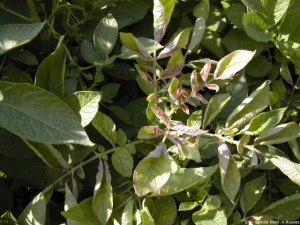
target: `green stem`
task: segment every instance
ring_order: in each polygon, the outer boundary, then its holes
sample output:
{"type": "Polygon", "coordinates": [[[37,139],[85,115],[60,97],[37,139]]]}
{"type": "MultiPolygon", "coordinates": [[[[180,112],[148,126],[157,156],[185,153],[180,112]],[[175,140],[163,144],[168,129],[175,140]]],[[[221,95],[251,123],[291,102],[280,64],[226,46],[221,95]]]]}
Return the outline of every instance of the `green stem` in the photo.
{"type": "Polygon", "coordinates": [[[31,15],[34,23],[35,22],[41,22],[39,17],[34,3],[33,0],[27,0],[27,4],[31,13],[31,15]]]}
{"type": "Polygon", "coordinates": [[[3,3],[0,4],[0,9],[2,9],[7,12],[16,16],[28,22],[32,22],[32,21],[31,19],[24,16],[8,8],[7,9],[3,3]]]}
{"type": "Polygon", "coordinates": [[[157,43],[155,41],[153,48],[154,46],[153,59],[153,77],[154,91],[155,105],[157,101],[157,76],[156,69],[157,65],[156,58],[157,60],[156,47],[157,43]]]}

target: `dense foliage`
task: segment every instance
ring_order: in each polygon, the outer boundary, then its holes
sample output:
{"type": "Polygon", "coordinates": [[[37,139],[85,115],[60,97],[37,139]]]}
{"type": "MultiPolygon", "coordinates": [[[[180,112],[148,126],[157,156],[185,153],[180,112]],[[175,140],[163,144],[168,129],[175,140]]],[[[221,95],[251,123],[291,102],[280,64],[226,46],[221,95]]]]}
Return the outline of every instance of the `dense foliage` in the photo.
{"type": "Polygon", "coordinates": [[[264,224],[282,221],[286,223],[300,219],[300,151],[299,147],[300,73],[300,1],[294,0],[177,0],[69,0],[10,0],[0,2],[0,206],[1,224],[66,224],[71,225],[120,224],[124,225],[137,224],[264,224]]]}

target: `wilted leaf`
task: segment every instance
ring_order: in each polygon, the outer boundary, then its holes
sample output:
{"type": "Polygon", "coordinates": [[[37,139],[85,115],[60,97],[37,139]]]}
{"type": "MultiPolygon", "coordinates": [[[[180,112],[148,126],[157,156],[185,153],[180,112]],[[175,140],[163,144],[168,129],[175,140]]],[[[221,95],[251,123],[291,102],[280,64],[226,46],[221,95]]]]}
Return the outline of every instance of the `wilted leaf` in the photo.
{"type": "Polygon", "coordinates": [[[0,55],[1,55],[12,49],[27,43],[33,39],[42,29],[47,21],[45,21],[40,23],[26,24],[12,24],[0,26],[0,55]]]}
{"type": "Polygon", "coordinates": [[[55,144],[64,144],[71,143],[91,146],[93,145],[72,110],[68,106],[68,105],[54,95],[38,87],[27,84],[16,84],[5,82],[0,82],[0,115],[0,125],[15,134],[29,140],[40,142],[55,144]]]}
{"type": "Polygon", "coordinates": [[[226,143],[222,142],[219,145],[218,149],[219,161],[219,166],[221,178],[221,181],[224,193],[225,193],[232,203],[236,202],[235,201],[235,198],[239,190],[241,181],[241,176],[238,168],[236,164],[226,143]]]}
{"type": "Polygon", "coordinates": [[[255,51],[239,50],[237,50],[233,52],[224,57],[218,62],[216,70],[214,72],[214,79],[220,79],[222,80],[227,79],[232,77],[239,71],[244,68],[253,57],[255,55],[255,51]]]}
{"type": "Polygon", "coordinates": [[[149,193],[156,192],[164,186],[167,182],[170,176],[170,165],[166,145],[162,142],[151,152],[150,152],[148,156],[141,160],[134,171],[133,178],[133,184],[135,192],[138,196],[144,196],[149,193]]]}

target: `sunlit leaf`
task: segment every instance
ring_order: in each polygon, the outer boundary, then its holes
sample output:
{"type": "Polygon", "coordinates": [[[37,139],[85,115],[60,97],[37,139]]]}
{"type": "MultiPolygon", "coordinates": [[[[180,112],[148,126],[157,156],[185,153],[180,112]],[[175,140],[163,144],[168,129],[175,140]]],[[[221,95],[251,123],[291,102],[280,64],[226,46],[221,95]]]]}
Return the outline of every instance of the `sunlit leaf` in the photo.
{"type": "Polygon", "coordinates": [[[290,221],[299,219],[300,217],[300,207],[299,209],[300,194],[296,194],[284,198],[275,202],[271,204],[266,208],[262,210],[261,214],[264,215],[271,217],[272,219],[279,220],[290,220],[290,221]]]}
{"type": "Polygon", "coordinates": [[[191,168],[183,168],[179,169],[176,173],[171,173],[170,177],[168,181],[160,190],[155,192],[150,195],[152,196],[162,196],[169,195],[180,192],[181,191],[189,188],[197,184],[205,183],[209,181],[210,177],[217,171],[218,167],[218,165],[214,165],[214,166],[207,167],[191,168]]]}
{"type": "Polygon", "coordinates": [[[191,32],[192,28],[187,28],[182,31],[166,46],[159,54],[157,58],[160,59],[168,57],[172,55],[176,52],[185,47],[186,47],[187,44],[189,40],[190,30],[191,32]]]}
{"type": "Polygon", "coordinates": [[[246,183],[244,186],[240,200],[241,207],[244,213],[245,214],[254,207],[255,204],[257,203],[261,196],[266,186],[266,178],[263,176],[256,178],[246,183]]]}
{"type": "Polygon", "coordinates": [[[181,132],[181,133],[193,136],[197,136],[203,133],[205,133],[208,131],[204,131],[200,129],[187,126],[182,123],[183,122],[173,120],[171,121],[170,122],[170,127],[173,131],[174,130],[181,132]]]}
{"type": "Polygon", "coordinates": [[[92,123],[93,125],[100,134],[109,142],[113,145],[116,143],[116,127],[114,123],[111,118],[104,114],[99,111],[98,111],[95,117],[93,118],[92,123]]]}
{"type": "Polygon", "coordinates": [[[122,225],[132,225],[133,223],[133,215],[134,203],[133,199],[130,199],[126,204],[122,213],[122,225]]]}
{"type": "Polygon", "coordinates": [[[230,200],[230,201],[234,203],[235,202],[235,198],[239,190],[241,181],[241,176],[238,168],[236,164],[226,143],[222,142],[219,145],[218,149],[219,161],[219,166],[223,190],[230,200]]]}
{"type": "Polygon", "coordinates": [[[66,48],[62,42],[62,39],[61,39],[55,51],[42,61],[42,62],[39,66],[35,76],[35,85],[44,89],[50,92],[51,92],[61,98],[63,98],[65,93],[65,89],[64,87],[65,81],[66,63],[66,59],[67,53],[65,48],[66,48]]]}
{"type": "Polygon", "coordinates": [[[167,69],[165,70],[161,76],[161,79],[166,79],[170,78],[175,77],[180,74],[184,66],[185,62],[185,58],[182,54],[181,51],[177,51],[179,52],[173,54],[170,59],[167,65],[167,69]]]}
{"type": "Polygon", "coordinates": [[[210,124],[218,115],[222,110],[230,99],[231,98],[230,94],[226,93],[224,94],[218,94],[213,96],[209,102],[205,111],[205,112],[203,120],[203,128],[204,128],[210,124]]]}
{"type": "Polygon", "coordinates": [[[226,127],[230,129],[231,128],[237,128],[245,123],[255,116],[265,108],[269,105],[270,99],[269,91],[270,81],[265,81],[262,85],[255,90],[250,96],[244,99],[242,103],[235,108],[227,118],[226,127]]]}
{"type": "Polygon", "coordinates": [[[129,151],[124,148],[122,147],[124,146],[120,146],[118,147],[117,147],[115,152],[113,153],[111,157],[112,163],[114,167],[121,175],[125,177],[129,177],[132,175],[133,165],[133,159],[129,151]]]}
{"type": "Polygon", "coordinates": [[[294,182],[300,186],[300,165],[289,160],[289,159],[280,156],[277,156],[270,158],[270,161],[277,167],[294,182]]]}
{"type": "Polygon", "coordinates": [[[289,122],[291,123],[281,124],[279,125],[266,131],[258,136],[255,140],[255,144],[268,145],[278,144],[281,143],[285,142],[298,138],[300,135],[300,129],[299,125],[294,122],[289,122]]]}
{"type": "Polygon", "coordinates": [[[233,52],[224,57],[218,62],[216,70],[214,72],[214,79],[220,79],[222,80],[227,79],[232,77],[239,71],[244,68],[253,57],[255,55],[255,51],[239,50],[237,50],[233,52]]]}
{"type": "Polygon", "coordinates": [[[149,139],[154,138],[159,136],[164,135],[165,132],[161,129],[159,127],[153,126],[145,126],[141,128],[138,133],[137,138],[142,139],[149,139]]]}
{"type": "Polygon", "coordinates": [[[89,139],[84,129],[83,129],[75,115],[68,105],[54,95],[38,87],[27,84],[16,84],[5,82],[0,82],[0,115],[0,125],[15,134],[32,141],[54,144],[63,144],[72,143],[90,146],[94,145],[89,139]]]}
{"type": "Polygon", "coordinates": [[[98,171],[96,175],[96,183],[94,189],[94,193],[92,203],[92,209],[96,216],[99,220],[101,224],[106,224],[111,215],[113,207],[113,196],[111,182],[111,177],[108,165],[105,160],[103,164],[103,162],[100,158],[99,162],[98,171]]]}
{"type": "Polygon", "coordinates": [[[162,39],[166,31],[166,29],[170,21],[171,17],[176,1],[172,0],[154,0],[153,13],[154,19],[153,23],[154,31],[154,40],[159,43],[162,39]]]}
{"type": "Polygon", "coordinates": [[[31,41],[42,29],[47,21],[45,21],[40,23],[24,24],[14,24],[4,25],[0,26],[0,55],[1,55],[10,50],[17,47],[27,43],[31,41]]]}
{"type": "Polygon", "coordinates": [[[87,126],[92,120],[98,111],[99,103],[101,96],[99,92],[91,91],[80,91],[68,96],[67,97],[63,99],[69,106],[77,116],[80,120],[83,127],[87,126]]]}
{"type": "Polygon", "coordinates": [[[135,192],[138,196],[144,196],[149,193],[156,192],[164,186],[167,182],[170,176],[170,165],[166,145],[162,142],[151,152],[150,152],[148,156],[141,160],[134,171],[133,178],[133,184],[135,192]]]}
{"type": "MultiPolygon", "coordinates": [[[[75,178],[72,178],[71,181],[71,185],[69,186],[68,182],[65,183],[65,197],[64,210],[66,211],[71,208],[76,206],[78,204],[77,202],[77,198],[78,196],[75,196],[73,192],[75,192],[69,188],[75,189],[77,188],[77,184],[75,178]]],[[[67,220],[67,224],[70,225],[78,225],[82,224],[80,222],[68,219],[67,220]]],[[[76,194],[78,195],[78,193],[76,194]]]]}
{"type": "Polygon", "coordinates": [[[227,219],[222,209],[216,210],[215,210],[201,209],[203,210],[193,213],[192,218],[193,222],[197,225],[203,225],[218,224],[227,225],[227,219]]]}

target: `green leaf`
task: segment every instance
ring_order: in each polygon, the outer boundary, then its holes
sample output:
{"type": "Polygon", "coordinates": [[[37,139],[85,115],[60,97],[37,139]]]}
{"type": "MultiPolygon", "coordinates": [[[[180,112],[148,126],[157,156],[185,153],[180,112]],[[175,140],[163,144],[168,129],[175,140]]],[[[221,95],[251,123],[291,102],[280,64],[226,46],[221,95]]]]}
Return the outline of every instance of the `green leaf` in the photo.
{"type": "MultiPolygon", "coordinates": [[[[280,24],[279,32],[282,37],[287,40],[292,41],[299,43],[299,39],[300,19],[299,15],[300,11],[300,2],[296,0],[290,0],[290,3],[283,19],[281,23],[280,24]]],[[[288,3],[288,1],[286,1],[284,2],[288,3]]],[[[284,9],[285,8],[281,9],[284,10],[284,9]]]]}
{"type": "Polygon", "coordinates": [[[88,125],[92,120],[96,114],[98,110],[99,104],[101,97],[100,93],[95,91],[80,91],[68,96],[62,100],[66,102],[76,115],[79,120],[81,121],[81,125],[84,127],[88,125]]]}
{"type": "Polygon", "coordinates": [[[43,225],[41,224],[46,224],[47,204],[49,201],[51,197],[52,193],[52,187],[46,189],[37,195],[26,207],[23,211],[18,220],[19,225],[20,224],[37,224],[43,225]]]}
{"type": "Polygon", "coordinates": [[[271,70],[273,66],[271,62],[269,60],[268,62],[266,58],[264,55],[260,55],[251,61],[250,61],[246,68],[246,73],[252,77],[258,78],[263,77],[270,73],[271,70]]]}
{"type": "Polygon", "coordinates": [[[245,31],[249,37],[259,42],[267,42],[271,40],[272,38],[272,33],[268,31],[268,26],[266,22],[260,17],[258,13],[254,12],[250,12],[248,13],[243,15],[242,20],[242,21],[245,31]]]}
{"type": "Polygon", "coordinates": [[[209,181],[210,177],[217,171],[218,167],[218,165],[214,165],[214,166],[207,167],[189,168],[181,168],[175,173],[171,173],[170,177],[167,182],[160,190],[153,193],[149,196],[162,196],[169,195],[180,192],[180,191],[185,190],[197,184],[205,183],[209,181]]]}
{"type": "Polygon", "coordinates": [[[133,223],[133,215],[134,203],[133,199],[130,199],[126,204],[122,213],[121,222],[122,220],[122,225],[132,225],[133,223]]]}
{"type": "Polygon", "coordinates": [[[1,55],[12,49],[20,46],[29,42],[41,31],[44,26],[46,22],[45,20],[44,22],[32,24],[12,24],[0,26],[0,55],[1,55]]]}
{"type": "Polygon", "coordinates": [[[107,224],[107,222],[111,215],[113,207],[113,196],[111,182],[111,176],[110,174],[108,165],[106,161],[102,162],[102,158],[99,161],[98,171],[96,177],[96,182],[95,186],[94,191],[92,206],[93,211],[99,220],[101,225],[102,224],[107,224]]]}
{"type": "Polygon", "coordinates": [[[172,55],[176,52],[183,48],[188,44],[190,32],[193,29],[191,28],[187,28],[182,31],[161,51],[157,57],[157,59],[160,59],[168,57],[172,55]]]}
{"type": "Polygon", "coordinates": [[[216,210],[209,210],[206,209],[193,213],[192,218],[193,222],[197,225],[208,225],[215,224],[222,225],[227,225],[227,219],[222,209],[216,210]]]}
{"type": "Polygon", "coordinates": [[[161,142],[152,152],[150,152],[148,156],[141,160],[134,171],[133,178],[133,184],[135,192],[138,196],[144,196],[152,192],[156,192],[164,186],[167,182],[170,176],[170,165],[169,158],[167,150],[165,143],[161,142]]]}
{"type": "Polygon", "coordinates": [[[269,95],[269,87],[270,81],[265,81],[262,85],[255,90],[250,96],[243,100],[243,102],[238,106],[234,109],[227,119],[226,126],[228,129],[237,128],[239,127],[248,121],[253,117],[256,115],[269,105],[270,98],[269,95]]]}
{"type": "Polygon", "coordinates": [[[181,51],[177,51],[179,52],[174,53],[171,57],[167,65],[167,69],[162,73],[161,78],[161,79],[165,79],[172,78],[178,76],[181,72],[184,66],[185,62],[185,58],[182,54],[181,51]]]}
{"type": "Polygon", "coordinates": [[[251,119],[250,123],[240,132],[244,132],[247,134],[254,135],[258,135],[272,128],[278,124],[281,120],[286,110],[286,108],[280,108],[282,109],[278,109],[271,111],[261,113],[255,117],[251,119]]]}
{"type": "Polygon", "coordinates": [[[270,161],[277,167],[294,182],[300,186],[300,165],[293,162],[286,158],[280,156],[277,156],[270,158],[270,161]]]}
{"type": "Polygon", "coordinates": [[[98,111],[96,115],[92,121],[93,126],[94,126],[99,133],[109,142],[113,145],[116,143],[116,127],[114,123],[111,118],[104,114],[99,111],[98,111]]]}
{"type": "Polygon", "coordinates": [[[187,126],[200,129],[202,125],[202,110],[198,110],[194,112],[189,116],[189,117],[187,121],[187,126]]]}
{"type": "Polygon", "coordinates": [[[298,138],[300,133],[300,128],[298,124],[294,122],[289,122],[291,123],[281,124],[279,125],[266,131],[258,136],[255,140],[255,144],[266,145],[272,145],[282,143],[298,138]]]}
{"type": "Polygon", "coordinates": [[[208,29],[206,29],[201,43],[206,48],[212,53],[219,58],[222,58],[224,55],[225,57],[225,52],[223,46],[221,42],[221,37],[219,33],[208,29]]]}
{"type": "Polygon", "coordinates": [[[53,168],[62,170],[65,169],[69,169],[70,167],[63,157],[61,153],[50,144],[28,141],[24,139],[24,141],[40,158],[49,166],[53,168]]]}
{"type": "Polygon", "coordinates": [[[124,108],[114,105],[110,105],[108,108],[111,112],[121,120],[127,124],[131,125],[132,123],[130,116],[130,115],[124,108]]]}
{"type": "Polygon", "coordinates": [[[54,95],[38,87],[27,84],[16,84],[5,82],[0,82],[0,115],[0,125],[11,132],[28,140],[53,144],[64,144],[71,143],[90,146],[94,145],[89,139],[85,131],[80,124],[73,111],[69,108],[67,104],[54,95]]]}
{"type": "MultiPolygon", "coordinates": [[[[203,37],[205,29],[206,29],[205,20],[205,18],[203,17],[198,17],[195,23],[192,34],[192,37],[188,46],[188,48],[187,53],[190,54],[200,43],[203,37]]],[[[202,2],[208,2],[206,0],[202,2]]],[[[201,4],[200,2],[199,4],[201,4]]]]}
{"type": "Polygon", "coordinates": [[[125,148],[121,146],[119,147],[117,147],[111,158],[112,162],[113,165],[117,172],[121,174],[122,176],[127,177],[131,177],[133,168],[133,159],[129,151],[125,148]]]}
{"type": "Polygon", "coordinates": [[[166,29],[170,21],[172,13],[173,12],[176,1],[174,0],[154,0],[153,12],[154,22],[153,20],[154,34],[154,40],[159,43],[165,35],[166,29]]]}
{"type": "Polygon", "coordinates": [[[120,145],[125,145],[127,141],[127,137],[125,133],[122,129],[118,129],[117,133],[116,134],[117,140],[117,144],[120,145]]]}
{"type": "Polygon", "coordinates": [[[16,219],[10,211],[7,211],[7,212],[2,215],[1,215],[0,219],[0,223],[2,224],[9,225],[18,225],[18,223],[16,219]]]}
{"type": "Polygon", "coordinates": [[[137,225],[141,225],[145,224],[150,225],[155,225],[154,221],[150,212],[149,213],[149,209],[146,207],[142,210],[137,210],[136,215],[136,217],[137,225]]]}
{"type": "Polygon", "coordinates": [[[228,51],[232,52],[233,51],[241,49],[253,51],[256,51],[256,55],[259,55],[264,49],[264,44],[260,42],[258,42],[249,37],[245,32],[239,29],[232,29],[232,30],[228,32],[224,38],[222,38],[222,43],[228,51]]]}
{"type": "MultiPolygon", "coordinates": [[[[77,197],[79,196],[74,196],[74,195],[71,190],[67,181],[65,184],[65,197],[64,210],[66,211],[71,208],[76,206],[78,204],[77,201],[77,197]]],[[[73,220],[67,219],[67,224],[70,225],[81,225],[81,223],[73,220]]],[[[73,177],[71,180],[71,187],[73,191],[75,185],[77,185],[76,181],[73,177]]],[[[76,191],[78,191],[77,189],[76,191]]]]}
{"type": "Polygon", "coordinates": [[[10,63],[4,68],[4,69],[2,77],[2,80],[5,81],[17,83],[26,83],[33,84],[33,82],[29,74],[26,73],[20,70],[15,67],[10,63]]]}
{"type": "Polygon", "coordinates": [[[50,92],[51,92],[61,98],[63,98],[65,93],[64,86],[65,81],[66,63],[66,59],[67,53],[65,48],[66,48],[62,42],[62,40],[60,40],[56,49],[53,53],[43,60],[41,64],[39,65],[35,78],[35,85],[44,89],[50,92]]]}
{"type": "Polygon", "coordinates": [[[76,221],[80,222],[83,224],[88,225],[92,225],[99,224],[99,221],[97,217],[93,211],[92,206],[93,201],[93,197],[88,197],[90,198],[87,198],[74,207],[71,208],[66,211],[62,212],[62,214],[65,218],[76,221]]]}
{"type": "Polygon", "coordinates": [[[138,133],[137,138],[140,139],[149,139],[157,137],[165,134],[165,132],[161,129],[159,127],[153,126],[145,126],[141,128],[138,133]]]}
{"type": "Polygon", "coordinates": [[[23,50],[18,50],[12,51],[8,53],[8,56],[12,59],[25,64],[28,65],[38,65],[38,63],[37,59],[34,54],[26,50],[25,50],[21,49],[23,50]]]}
{"type": "MultiPolygon", "coordinates": [[[[243,30],[244,28],[242,23],[242,19],[243,15],[247,13],[247,7],[241,3],[237,3],[230,6],[230,7],[224,10],[225,15],[226,15],[232,24],[236,26],[239,30],[243,30]]],[[[236,48],[235,50],[237,50],[236,48]]]]}
{"type": "Polygon", "coordinates": [[[130,33],[125,33],[121,32],[120,34],[120,38],[123,45],[127,48],[132,51],[136,54],[138,55],[143,59],[147,61],[149,61],[153,60],[152,56],[149,53],[145,47],[140,43],[138,39],[137,39],[130,33]]]}
{"type": "Polygon", "coordinates": [[[219,166],[221,178],[221,182],[222,186],[224,192],[233,204],[235,202],[235,198],[239,190],[241,181],[241,176],[238,168],[234,160],[228,147],[225,142],[221,142],[219,145],[218,149],[219,161],[219,166]]]}
{"type": "Polygon", "coordinates": [[[255,50],[254,52],[245,50],[237,50],[233,52],[224,57],[218,62],[217,67],[214,72],[214,79],[220,79],[222,80],[227,79],[233,77],[236,73],[244,68],[249,62],[253,57],[255,54],[255,50]]]}
{"type": "Polygon", "coordinates": [[[106,102],[111,103],[112,99],[118,94],[120,86],[120,84],[114,83],[109,83],[104,85],[100,88],[100,92],[102,92],[102,95],[101,102],[106,102]]]}
{"type": "Polygon", "coordinates": [[[280,74],[284,79],[287,83],[293,86],[294,84],[293,80],[288,67],[286,60],[282,60],[280,70],[280,74]]]}
{"type": "Polygon", "coordinates": [[[269,27],[272,27],[276,25],[281,19],[285,14],[289,6],[290,2],[290,0],[264,0],[266,1],[262,1],[262,10],[263,14],[267,20],[268,22],[269,27]]]}
{"type": "Polygon", "coordinates": [[[245,214],[254,207],[255,204],[257,203],[261,196],[266,186],[266,178],[263,176],[256,178],[246,183],[244,187],[241,195],[240,200],[241,207],[244,213],[245,214]]]}
{"type": "Polygon", "coordinates": [[[96,48],[93,43],[89,41],[84,39],[81,44],[81,49],[80,47],[81,53],[82,55],[85,60],[90,63],[93,64],[97,61],[99,61],[101,57],[98,52],[96,48]]]}
{"type": "Polygon", "coordinates": [[[93,39],[96,49],[98,53],[99,54],[105,58],[108,56],[108,55],[112,50],[117,40],[118,36],[118,26],[117,22],[111,14],[108,14],[107,16],[102,19],[96,27],[94,32],[93,39]]]}
{"type": "Polygon", "coordinates": [[[260,12],[262,7],[262,3],[261,0],[241,0],[245,5],[251,9],[251,11],[258,11],[260,12]]]}
{"type": "Polygon", "coordinates": [[[177,207],[172,195],[168,195],[170,196],[165,196],[157,199],[154,204],[153,207],[152,217],[153,217],[155,224],[156,225],[162,225],[169,224],[173,224],[176,218],[177,212],[177,207]]]}
{"type": "Polygon", "coordinates": [[[205,111],[204,117],[203,120],[203,129],[205,129],[207,125],[208,125],[215,119],[225,106],[228,101],[229,101],[231,97],[229,93],[224,93],[226,94],[217,94],[213,96],[209,102],[205,111]]]}
{"type": "Polygon", "coordinates": [[[193,10],[193,14],[197,19],[196,21],[200,18],[202,17],[206,22],[207,20],[209,15],[210,9],[210,7],[209,0],[201,0],[195,7],[193,10]]]}
{"type": "MultiPolygon", "coordinates": [[[[109,12],[113,15],[117,22],[119,30],[123,28],[133,24],[144,18],[149,8],[149,6],[146,2],[140,1],[136,1],[132,2],[128,1],[120,1],[122,2],[118,2],[118,4],[113,4],[115,5],[114,7],[110,7],[109,12]]],[[[107,3],[103,0],[103,4],[107,3]]],[[[104,6],[107,7],[107,5],[104,6]]]]}
{"type": "Polygon", "coordinates": [[[262,210],[261,214],[264,215],[271,217],[272,219],[279,220],[296,220],[300,218],[300,207],[299,209],[300,194],[296,194],[277,201],[271,204],[266,208],[262,210]]]}

